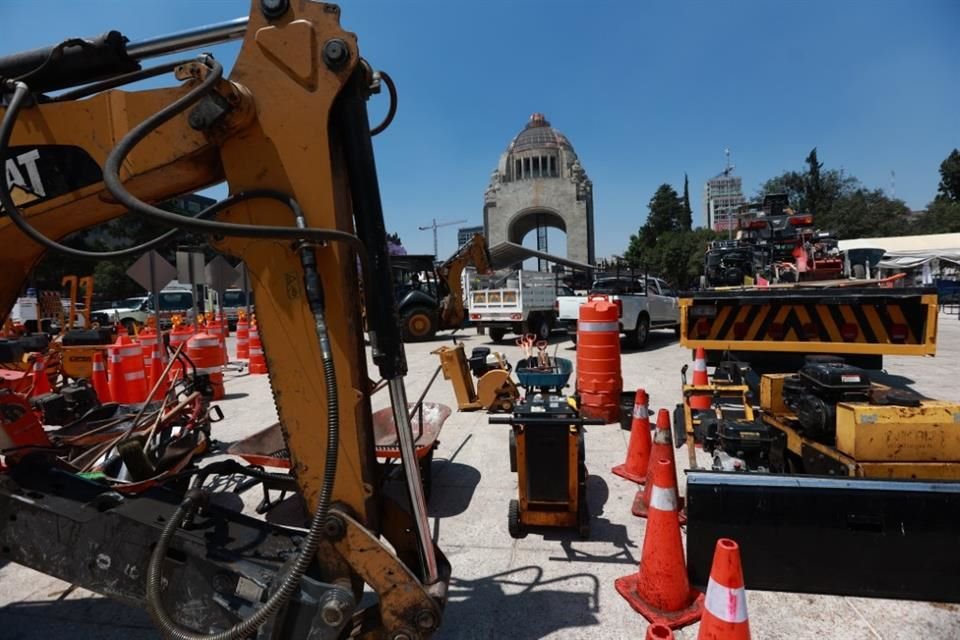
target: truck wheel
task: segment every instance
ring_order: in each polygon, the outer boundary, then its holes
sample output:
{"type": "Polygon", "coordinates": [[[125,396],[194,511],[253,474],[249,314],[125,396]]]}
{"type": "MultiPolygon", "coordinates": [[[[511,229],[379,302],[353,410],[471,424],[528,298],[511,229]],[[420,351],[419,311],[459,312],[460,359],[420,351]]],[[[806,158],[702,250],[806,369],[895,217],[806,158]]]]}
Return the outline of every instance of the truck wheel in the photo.
{"type": "Polygon", "coordinates": [[[517,539],[525,537],[526,533],[520,520],[520,508],[518,500],[513,499],[509,501],[508,516],[508,531],[511,537],[517,539]]]}
{"type": "Polygon", "coordinates": [[[642,313],[638,318],[636,325],[633,331],[628,334],[627,341],[629,347],[638,349],[642,349],[647,343],[649,336],[649,317],[642,313]]]}
{"type": "Polygon", "coordinates": [[[410,342],[426,340],[431,338],[436,334],[437,326],[435,315],[432,311],[424,307],[414,307],[403,311],[401,318],[401,331],[404,342],[410,342]]]}
{"type": "Polygon", "coordinates": [[[549,340],[552,331],[552,327],[549,319],[541,316],[538,320],[534,322],[533,327],[534,331],[532,332],[537,336],[539,340],[549,340]]]}
{"type": "Polygon", "coordinates": [[[496,343],[502,342],[506,334],[506,329],[495,327],[490,327],[489,332],[490,338],[496,343]]]}

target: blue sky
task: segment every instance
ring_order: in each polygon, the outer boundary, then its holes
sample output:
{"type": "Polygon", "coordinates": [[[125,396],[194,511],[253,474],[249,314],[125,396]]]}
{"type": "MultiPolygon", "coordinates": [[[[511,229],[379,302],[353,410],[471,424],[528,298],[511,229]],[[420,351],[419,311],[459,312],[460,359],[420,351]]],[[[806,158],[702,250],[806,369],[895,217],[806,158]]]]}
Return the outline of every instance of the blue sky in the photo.
{"type": "MultiPolygon", "coordinates": [[[[936,193],[938,165],[960,141],[960,3],[956,0],[874,0],[714,2],[527,0],[448,1],[444,2],[369,0],[341,3],[343,26],[358,34],[362,55],[397,80],[401,105],[394,125],[375,141],[388,225],[413,252],[431,252],[432,233],[416,229],[432,219],[482,221],[482,193],[500,154],[534,111],[540,111],[570,138],[594,184],[598,257],[619,253],[645,218],[647,201],[660,183],[669,182],[681,190],[684,171],[689,174],[696,223],[702,223],[702,183],[723,168],[726,147],[750,196],[764,179],[800,165],[814,145],[827,168],[842,168],[871,187],[890,189],[895,170],[895,192],[913,208],[922,208],[936,193]]],[[[0,55],[116,28],[134,40],[248,14],[248,3],[242,0],[33,0],[29,3],[1,0],[0,21],[6,26],[0,55]]],[[[455,226],[440,231],[440,255],[448,255],[455,247],[455,226]]],[[[371,103],[371,120],[378,120],[386,107],[382,96],[371,103]]],[[[227,63],[237,54],[235,44],[214,50],[227,63]]]]}

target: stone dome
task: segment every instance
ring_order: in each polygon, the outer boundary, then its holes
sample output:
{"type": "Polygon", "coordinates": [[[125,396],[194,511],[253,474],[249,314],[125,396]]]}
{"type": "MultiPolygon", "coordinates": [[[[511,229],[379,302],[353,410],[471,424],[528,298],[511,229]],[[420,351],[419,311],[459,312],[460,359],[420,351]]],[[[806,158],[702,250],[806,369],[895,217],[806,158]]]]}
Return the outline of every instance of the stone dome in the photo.
{"type": "Polygon", "coordinates": [[[551,126],[542,113],[535,113],[530,116],[529,121],[522,131],[512,140],[507,150],[508,153],[512,153],[540,149],[556,149],[563,148],[573,153],[573,147],[565,135],[551,126]]]}

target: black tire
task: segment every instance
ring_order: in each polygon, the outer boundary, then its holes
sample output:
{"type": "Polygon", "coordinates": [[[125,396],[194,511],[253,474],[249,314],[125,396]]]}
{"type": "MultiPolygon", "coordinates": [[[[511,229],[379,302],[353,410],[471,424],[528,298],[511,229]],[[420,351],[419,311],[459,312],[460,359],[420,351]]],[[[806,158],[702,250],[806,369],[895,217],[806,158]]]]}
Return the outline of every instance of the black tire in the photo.
{"type": "Polygon", "coordinates": [[[528,333],[534,334],[537,338],[537,340],[549,340],[552,331],[552,327],[549,318],[539,315],[538,315],[531,318],[527,324],[528,333]]]}
{"type": "Polygon", "coordinates": [[[501,343],[506,335],[507,331],[506,329],[497,327],[491,327],[487,330],[492,341],[496,343],[501,343]]]}
{"type": "Polygon", "coordinates": [[[526,532],[520,520],[520,509],[519,500],[513,499],[509,501],[508,514],[508,532],[512,538],[519,539],[526,536],[526,532]]]}
{"type": "Polygon", "coordinates": [[[590,534],[590,516],[587,492],[587,478],[588,474],[585,462],[585,444],[582,432],[578,439],[578,533],[581,539],[585,540],[589,538],[590,534]]]}
{"type": "Polygon", "coordinates": [[[432,339],[436,334],[438,324],[435,310],[420,306],[416,306],[404,310],[401,314],[401,333],[404,342],[414,342],[432,339]]]}
{"type": "Polygon", "coordinates": [[[630,348],[641,349],[645,347],[649,338],[650,326],[649,317],[645,314],[641,314],[638,319],[633,331],[628,334],[627,340],[627,344],[630,348]]]}
{"type": "Polygon", "coordinates": [[[517,465],[516,436],[515,432],[511,430],[509,433],[509,452],[510,472],[517,473],[517,465]]]}

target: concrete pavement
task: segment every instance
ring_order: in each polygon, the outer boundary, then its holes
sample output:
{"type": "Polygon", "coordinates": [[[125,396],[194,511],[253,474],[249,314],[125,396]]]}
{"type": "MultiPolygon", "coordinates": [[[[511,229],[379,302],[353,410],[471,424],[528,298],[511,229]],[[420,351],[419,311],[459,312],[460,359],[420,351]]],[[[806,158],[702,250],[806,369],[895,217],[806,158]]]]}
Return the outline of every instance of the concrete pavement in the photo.
{"type": "MultiPolygon", "coordinates": [[[[507,535],[507,502],[516,495],[516,475],[509,472],[507,426],[488,425],[486,413],[454,413],[444,426],[433,468],[433,494],[430,501],[433,531],[454,569],[450,597],[439,639],[641,638],[647,625],[613,589],[613,579],[636,571],[645,523],[629,514],[636,486],[610,473],[611,467],[624,461],[628,433],[615,425],[589,428],[586,438],[589,503],[593,515],[591,540],[581,542],[574,531],[546,531],[516,541],[507,535]]],[[[960,605],[747,591],[753,638],[793,640],[845,639],[924,640],[960,637],[960,605]]],[[[157,638],[145,614],[15,565],[0,566],[0,637],[20,640],[157,638]]],[[[655,332],[646,351],[626,353],[622,359],[625,388],[645,387],[651,398],[651,408],[672,407],[679,401],[679,369],[690,358],[668,332],[655,332]]],[[[903,383],[928,396],[960,401],[960,387],[949,384],[960,370],[960,323],[955,316],[941,316],[937,358],[887,358],[887,369],[903,383]]],[[[227,378],[228,399],[221,403],[227,419],[214,425],[214,437],[224,441],[236,441],[277,420],[266,377],[232,373],[227,378]]],[[[449,341],[449,336],[433,342],[408,345],[408,396],[416,399],[438,364],[437,358],[428,352],[449,341]]],[[[451,386],[440,377],[435,383],[427,399],[456,407],[451,386]]],[[[463,334],[467,349],[489,342],[486,336],[463,334]]],[[[576,358],[569,342],[560,341],[558,347],[560,357],[576,358]]],[[[696,637],[696,625],[679,632],[676,637],[689,640],[696,637]]],[[[519,357],[518,347],[500,347],[514,363],[519,357]]],[[[384,406],[387,399],[384,391],[374,397],[374,409],[384,406]]],[[[686,451],[677,451],[678,465],[686,466],[686,451]]]]}

